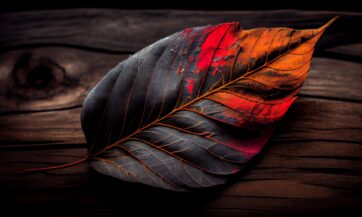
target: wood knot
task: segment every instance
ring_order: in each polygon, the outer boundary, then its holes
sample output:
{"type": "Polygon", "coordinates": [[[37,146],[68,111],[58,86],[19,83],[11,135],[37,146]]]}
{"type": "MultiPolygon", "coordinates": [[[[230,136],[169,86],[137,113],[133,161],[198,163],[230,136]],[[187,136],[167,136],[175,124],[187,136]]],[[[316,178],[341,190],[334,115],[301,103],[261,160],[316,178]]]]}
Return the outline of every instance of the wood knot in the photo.
{"type": "Polygon", "coordinates": [[[42,57],[34,58],[32,57],[31,53],[24,53],[18,60],[15,64],[12,73],[13,82],[13,86],[11,89],[13,93],[11,95],[15,94],[18,98],[29,99],[40,99],[48,97],[54,95],[61,86],[65,79],[65,70],[59,65],[55,62],[50,59],[42,57]]]}

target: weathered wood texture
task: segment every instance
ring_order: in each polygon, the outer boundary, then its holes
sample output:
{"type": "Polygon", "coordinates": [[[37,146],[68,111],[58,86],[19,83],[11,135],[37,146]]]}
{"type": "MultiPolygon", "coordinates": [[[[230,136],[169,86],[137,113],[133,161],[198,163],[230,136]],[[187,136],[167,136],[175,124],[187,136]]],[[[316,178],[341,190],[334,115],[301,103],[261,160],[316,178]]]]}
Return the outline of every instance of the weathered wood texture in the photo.
{"type": "Polygon", "coordinates": [[[7,14],[0,16],[0,28],[2,32],[0,39],[0,47],[9,49],[21,46],[47,45],[51,44],[98,49],[116,52],[124,52],[135,51],[165,36],[188,27],[238,21],[243,28],[268,27],[314,28],[322,25],[334,16],[340,15],[339,21],[329,30],[329,34],[324,36],[318,43],[318,47],[332,47],[339,44],[356,43],[361,39],[362,33],[357,27],[362,21],[361,13],[349,12],[314,12],[289,10],[275,11],[214,12],[192,11],[128,11],[91,9],[85,10],[79,9],[77,10],[41,11],[34,13],[25,12],[19,13],[15,16],[7,14]]]}
{"type": "Polygon", "coordinates": [[[144,213],[164,215],[191,214],[233,216],[293,216],[309,214],[361,214],[362,194],[362,74],[361,52],[362,34],[357,25],[362,21],[361,13],[280,11],[256,12],[134,11],[77,9],[73,10],[11,13],[0,15],[0,205],[15,214],[24,212],[28,214],[64,216],[118,216],[144,213]],[[82,101],[89,90],[107,71],[136,50],[159,38],[186,27],[232,21],[239,21],[244,28],[264,26],[288,26],[298,28],[316,28],[335,15],[342,16],[324,35],[312,64],[312,69],[299,98],[280,124],[275,135],[261,155],[250,164],[248,170],[226,186],[193,193],[175,193],[124,182],[97,174],[86,164],[61,170],[23,176],[18,173],[22,169],[67,163],[83,158],[86,153],[79,117],[82,101]]]}

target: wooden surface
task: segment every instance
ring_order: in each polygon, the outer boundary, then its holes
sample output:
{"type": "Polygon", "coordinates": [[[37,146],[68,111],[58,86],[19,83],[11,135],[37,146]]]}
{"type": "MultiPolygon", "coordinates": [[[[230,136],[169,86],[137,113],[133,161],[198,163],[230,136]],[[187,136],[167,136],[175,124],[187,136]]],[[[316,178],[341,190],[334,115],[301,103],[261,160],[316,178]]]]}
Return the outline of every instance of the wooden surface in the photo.
{"type": "Polygon", "coordinates": [[[327,214],[362,215],[362,104],[362,32],[358,27],[362,20],[362,13],[341,12],[291,11],[241,12],[161,11],[127,11],[104,9],[71,9],[54,11],[5,13],[0,15],[0,206],[14,215],[20,213],[50,216],[119,216],[141,214],[176,215],[195,214],[215,216],[299,216],[307,214],[323,215],[327,214]],[[239,21],[244,28],[283,26],[298,28],[317,28],[335,15],[341,15],[340,19],[326,32],[318,46],[309,76],[298,99],[282,121],[267,147],[248,167],[247,171],[225,186],[191,193],[175,193],[124,182],[98,174],[86,164],[62,170],[20,176],[19,171],[23,169],[61,164],[75,161],[87,155],[79,118],[82,101],[92,86],[111,68],[137,50],[154,41],[169,34],[187,27],[231,21],[239,21]]]}

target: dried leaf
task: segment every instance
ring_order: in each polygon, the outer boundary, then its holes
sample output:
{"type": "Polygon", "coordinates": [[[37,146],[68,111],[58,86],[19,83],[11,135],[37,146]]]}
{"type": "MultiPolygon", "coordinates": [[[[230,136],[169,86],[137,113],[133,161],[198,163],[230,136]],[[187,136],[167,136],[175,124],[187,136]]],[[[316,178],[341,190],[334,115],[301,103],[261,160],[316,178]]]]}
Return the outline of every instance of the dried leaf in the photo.
{"type": "Polygon", "coordinates": [[[275,124],[286,112],[295,99],[308,73],[315,44],[332,20],[321,28],[309,30],[296,30],[288,28],[260,28],[248,30],[241,29],[238,23],[226,23],[218,25],[186,29],[152,44],[122,62],[108,73],[89,94],[84,103],[81,120],[89,148],[89,154],[93,166],[98,172],[130,182],[137,182],[166,189],[179,190],[214,186],[225,183],[231,175],[239,172],[252,157],[259,153],[270,137],[275,124]]]}

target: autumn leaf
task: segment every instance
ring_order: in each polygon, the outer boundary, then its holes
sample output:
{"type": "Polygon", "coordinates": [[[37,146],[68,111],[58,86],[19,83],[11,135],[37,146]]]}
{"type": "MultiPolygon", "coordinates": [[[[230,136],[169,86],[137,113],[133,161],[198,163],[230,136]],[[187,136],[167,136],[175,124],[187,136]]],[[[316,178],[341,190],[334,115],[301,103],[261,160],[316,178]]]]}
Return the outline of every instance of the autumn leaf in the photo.
{"type": "Polygon", "coordinates": [[[259,28],[248,30],[241,29],[238,23],[226,23],[218,25],[185,29],[150,45],[122,62],[108,73],[89,94],[84,103],[81,117],[83,129],[89,146],[89,156],[92,166],[99,172],[125,181],[142,183],[157,187],[174,190],[186,190],[223,184],[234,174],[238,173],[250,159],[260,152],[270,137],[277,121],[284,115],[295,100],[308,73],[315,44],[325,30],[335,19],[320,28],[307,30],[296,30],[288,28],[259,28]]]}

